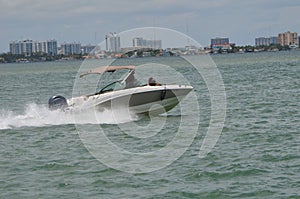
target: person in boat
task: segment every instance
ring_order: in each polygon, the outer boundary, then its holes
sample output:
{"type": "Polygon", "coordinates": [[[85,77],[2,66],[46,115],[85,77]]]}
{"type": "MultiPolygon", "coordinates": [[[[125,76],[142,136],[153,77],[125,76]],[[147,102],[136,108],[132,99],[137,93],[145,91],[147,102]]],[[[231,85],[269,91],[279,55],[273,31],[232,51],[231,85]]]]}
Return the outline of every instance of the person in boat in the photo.
{"type": "Polygon", "coordinates": [[[148,80],[148,85],[151,86],[161,86],[161,84],[157,82],[156,81],[153,77],[150,77],[148,80]]]}
{"type": "Polygon", "coordinates": [[[131,73],[130,74],[125,81],[126,81],[126,88],[130,88],[137,87],[139,85],[134,76],[134,71],[131,73]]]}

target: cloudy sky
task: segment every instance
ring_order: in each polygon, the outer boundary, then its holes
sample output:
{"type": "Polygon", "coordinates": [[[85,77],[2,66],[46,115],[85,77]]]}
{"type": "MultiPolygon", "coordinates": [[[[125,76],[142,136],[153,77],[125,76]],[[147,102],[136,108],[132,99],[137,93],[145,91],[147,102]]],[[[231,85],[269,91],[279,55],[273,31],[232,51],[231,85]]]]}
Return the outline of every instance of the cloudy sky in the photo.
{"type": "Polygon", "coordinates": [[[120,32],[134,28],[154,26],[173,29],[186,34],[198,41],[202,46],[206,46],[210,43],[210,39],[216,37],[229,37],[230,41],[239,45],[254,44],[255,37],[276,35],[280,32],[284,32],[288,30],[300,33],[300,1],[296,0],[181,0],[85,0],[52,0],[48,1],[40,0],[0,0],[0,53],[9,51],[8,45],[10,41],[24,39],[42,40],[55,39],[59,42],[79,42],[82,44],[94,44],[103,41],[106,33],[111,32],[120,32]]]}

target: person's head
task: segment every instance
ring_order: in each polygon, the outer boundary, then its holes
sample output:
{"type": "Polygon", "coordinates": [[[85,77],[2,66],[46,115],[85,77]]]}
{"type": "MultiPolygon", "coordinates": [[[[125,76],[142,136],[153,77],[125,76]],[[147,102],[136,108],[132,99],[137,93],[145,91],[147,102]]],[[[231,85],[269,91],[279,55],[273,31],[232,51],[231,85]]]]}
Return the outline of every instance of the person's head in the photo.
{"type": "Polygon", "coordinates": [[[148,80],[148,84],[151,85],[155,85],[156,84],[156,80],[152,77],[151,76],[148,80]]]}

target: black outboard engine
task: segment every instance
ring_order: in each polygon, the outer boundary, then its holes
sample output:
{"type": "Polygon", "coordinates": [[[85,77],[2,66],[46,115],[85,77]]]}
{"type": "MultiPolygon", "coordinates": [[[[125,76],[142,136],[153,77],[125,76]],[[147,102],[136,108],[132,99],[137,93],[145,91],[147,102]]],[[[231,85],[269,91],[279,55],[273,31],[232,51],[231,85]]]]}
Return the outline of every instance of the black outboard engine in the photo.
{"type": "Polygon", "coordinates": [[[68,107],[67,101],[63,96],[59,96],[59,95],[57,96],[53,96],[49,99],[48,103],[50,111],[51,110],[55,110],[60,109],[62,110],[68,107]]]}

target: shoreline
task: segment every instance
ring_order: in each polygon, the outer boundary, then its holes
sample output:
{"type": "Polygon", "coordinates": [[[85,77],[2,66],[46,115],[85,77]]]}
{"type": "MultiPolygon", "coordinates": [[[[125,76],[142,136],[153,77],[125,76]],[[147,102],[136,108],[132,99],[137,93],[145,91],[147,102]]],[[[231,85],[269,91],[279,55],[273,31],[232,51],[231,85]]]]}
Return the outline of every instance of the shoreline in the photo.
{"type": "MultiPolygon", "coordinates": [[[[4,62],[0,54],[0,64],[21,64],[34,63],[55,62],[70,62],[79,61],[103,59],[137,59],[155,57],[159,58],[159,57],[163,58],[167,57],[171,58],[172,57],[180,57],[181,55],[167,56],[154,56],[134,57],[129,57],[117,58],[113,57],[101,58],[97,58],[91,57],[87,58],[82,56],[76,56],[76,58],[72,57],[65,57],[58,59],[45,60],[43,59],[36,59],[32,60],[24,58],[19,58],[18,60],[9,62],[9,61],[4,62]]],[[[218,53],[202,53],[191,55],[183,55],[184,56],[194,56],[209,55],[213,57],[222,56],[238,55],[253,54],[266,54],[289,53],[293,53],[300,52],[300,49],[293,49],[291,50],[271,51],[263,51],[243,52],[238,52],[218,53]]]]}

